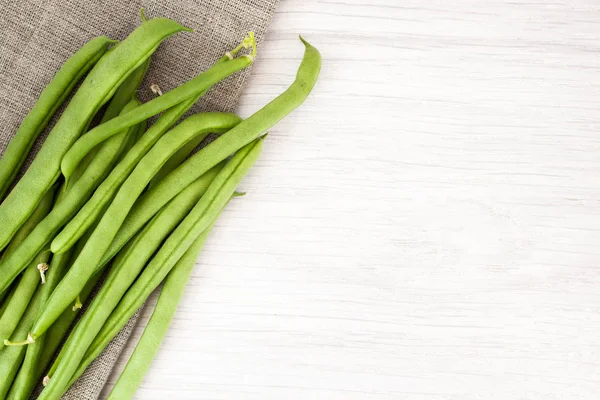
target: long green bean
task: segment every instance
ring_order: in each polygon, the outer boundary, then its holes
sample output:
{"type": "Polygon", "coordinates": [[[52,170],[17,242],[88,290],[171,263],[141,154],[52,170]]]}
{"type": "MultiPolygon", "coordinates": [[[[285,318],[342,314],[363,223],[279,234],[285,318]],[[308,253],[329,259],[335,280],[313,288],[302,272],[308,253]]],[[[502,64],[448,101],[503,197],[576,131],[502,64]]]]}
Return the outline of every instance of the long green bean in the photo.
{"type": "MultiPolygon", "coordinates": [[[[14,381],[8,396],[7,400],[28,399],[38,383],[55,354],[78,314],[77,309],[67,309],[63,313],[44,336],[42,342],[38,341],[28,347],[23,365],[14,381]],[[27,366],[25,364],[31,349],[40,344],[44,345],[39,347],[40,353],[37,357],[37,362],[27,366]]],[[[85,303],[90,294],[100,277],[98,274],[88,282],[80,294],[81,301],[85,303]]],[[[67,257],[71,255],[76,256],[87,239],[87,235],[84,235],[80,242],[69,251],[56,256],[57,257],[67,257]]],[[[53,259],[53,263],[57,262],[53,259]]]]}
{"type": "MultiPolygon", "coordinates": [[[[7,400],[27,400],[35,387],[39,376],[35,373],[38,369],[46,343],[46,336],[43,336],[34,343],[27,347],[24,359],[17,375],[10,390],[9,395],[7,400]]],[[[53,290],[64,275],[69,263],[71,251],[53,256],[46,282],[40,289],[40,306],[45,303],[53,290]]],[[[39,306],[38,315],[41,310],[39,306]]]]}
{"type": "MultiPolygon", "coordinates": [[[[139,230],[146,225],[146,224],[153,216],[149,216],[143,213],[137,212],[142,210],[138,210],[135,206],[127,216],[103,257],[96,271],[97,272],[112,259],[139,230]]],[[[220,168],[219,164],[210,170],[191,184],[194,185],[199,185],[199,189],[202,195],[205,192],[214,178],[217,172],[220,168]]]]}
{"type": "Polygon", "coordinates": [[[290,87],[265,106],[192,156],[176,169],[170,173],[140,197],[131,212],[137,220],[147,221],[173,197],[217,163],[223,160],[243,146],[251,142],[304,102],[317,81],[321,65],[321,56],[317,49],[301,38],[305,46],[304,56],[298,70],[295,80],[290,87]]]}
{"type": "Polygon", "coordinates": [[[43,195],[60,176],[60,161],[64,155],[102,105],[112,97],[119,85],[153,53],[162,40],[178,32],[188,29],[169,19],[157,18],[143,23],[129,35],[126,39],[100,59],[82,83],[60,118],[46,139],[41,149],[26,172],[0,206],[0,249],[4,248],[15,233],[33,211],[43,195]]]}
{"type": "Polygon", "coordinates": [[[0,160],[0,200],[3,198],[24,162],[36,138],[46,126],[58,108],[65,100],[80,79],[95,65],[98,60],[106,51],[111,44],[117,42],[101,36],[93,39],[88,42],[65,62],[48,85],[41,93],[36,103],[24,119],[0,160]]]}

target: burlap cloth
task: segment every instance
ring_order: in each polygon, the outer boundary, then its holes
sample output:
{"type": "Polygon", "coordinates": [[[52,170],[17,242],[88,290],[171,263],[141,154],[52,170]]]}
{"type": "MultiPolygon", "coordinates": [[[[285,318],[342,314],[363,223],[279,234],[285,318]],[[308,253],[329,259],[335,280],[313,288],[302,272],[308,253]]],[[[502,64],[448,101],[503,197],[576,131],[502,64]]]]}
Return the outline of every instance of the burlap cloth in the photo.
{"type": "MultiPolygon", "coordinates": [[[[249,30],[253,30],[260,44],[279,0],[184,0],[180,1],[74,0],[0,0],[0,102],[0,153],[4,150],[23,118],[64,61],[89,39],[100,34],[115,39],[122,39],[140,23],[139,11],[142,6],[149,18],[160,16],[172,18],[193,29],[195,33],[182,33],[165,41],[154,55],[147,78],[140,91],[140,98],[145,101],[154,96],[149,89],[150,83],[157,83],[163,91],[169,90],[205,70],[226,51],[238,44],[249,30]]],[[[76,400],[97,399],[137,320],[137,314],[62,399],[76,400]]],[[[194,106],[194,111],[233,111],[250,70],[246,69],[216,86],[194,106]]],[[[34,146],[33,155],[44,140],[38,140],[34,146]]]]}

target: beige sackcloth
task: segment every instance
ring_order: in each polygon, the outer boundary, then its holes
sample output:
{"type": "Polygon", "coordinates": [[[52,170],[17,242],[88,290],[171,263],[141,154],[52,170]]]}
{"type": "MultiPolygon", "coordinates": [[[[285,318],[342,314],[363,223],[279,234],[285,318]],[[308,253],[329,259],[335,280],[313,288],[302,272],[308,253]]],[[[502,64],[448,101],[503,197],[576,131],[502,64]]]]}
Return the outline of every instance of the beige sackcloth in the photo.
{"type": "MultiPolygon", "coordinates": [[[[4,150],[21,122],[42,91],[65,60],[93,36],[104,35],[114,39],[123,39],[140,24],[139,10],[143,7],[148,18],[169,17],[193,29],[194,33],[181,33],[166,40],[152,57],[151,66],[139,94],[143,102],[155,96],[149,88],[152,83],[158,84],[163,93],[196,76],[240,42],[248,31],[254,31],[258,44],[262,41],[279,0],[167,0],[163,1],[91,0],[0,0],[0,102],[0,155],[4,150]]],[[[137,320],[137,313],[127,325],[62,398],[70,400],[97,399],[137,320]]],[[[234,111],[250,69],[237,73],[216,86],[193,107],[193,111],[234,111]]],[[[30,155],[30,160],[42,144],[46,131],[36,143],[30,155]]]]}

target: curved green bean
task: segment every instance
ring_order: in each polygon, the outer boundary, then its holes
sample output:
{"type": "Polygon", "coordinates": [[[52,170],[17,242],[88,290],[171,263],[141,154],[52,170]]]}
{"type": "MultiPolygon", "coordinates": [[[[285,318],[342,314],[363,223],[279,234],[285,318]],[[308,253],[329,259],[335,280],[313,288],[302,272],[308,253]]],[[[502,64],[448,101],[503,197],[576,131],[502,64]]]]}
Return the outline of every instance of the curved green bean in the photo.
{"type": "MultiPolygon", "coordinates": [[[[166,278],[153,312],[134,351],[109,395],[108,399],[120,400],[133,398],[134,394],[148,370],[163,341],[183,295],[185,287],[210,230],[214,224],[210,225],[193,243],[176,264],[166,278]]],[[[71,380],[73,382],[80,376],[95,357],[92,349],[90,353],[86,352],[86,356],[71,380]]],[[[102,335],[101,338],[107,338],[112,335],[102,335]]],[[[105,343],[99,343],[102,347],[105,343]]]]}
{"type": "MultiPolygon", "coordinates": [[[[151,292],[164,278],[169,271],[190,247],[197,237],[206,231],[234,193],[237,186],[255,162],[260,154],[263,146],[263,137],[241,149],[232,157],[216,176],[205,193],[185,218],[170,235],[163,245],[123,297],[114,311],[109,307],[101,311],[89,310],[84,317],[87,321],[94,321],[94,327],[102,327],[103,331],[107,325],[102,323],[108,318],[121,322],[138,303],[138,309],[151,292]]],[[[65,390],[84,357],[89,344],[94,336],[98,339],[90,323],[77,328],[80,334],[69,338],[70,345],[61,351],[62,355],[55,371],[39,400],[58,398],[65,390]]],[[[116,279],[107,284],[106,296],[98,300],[98,304],[105,304],[110,301],[110,287],[118,284],[116,279]]]]}
{"type": "MultiPolygon", "coordinates": [[[[11,387],[7,400],[28,400],[50,360],[50,358],[56,350],[74,319],[77,314],[74,310],[69,310],[66,316],[62,315],[57,322],[51,329],[49,335],[45,335],[32,344],[27,347],[24,359],[17,375],[11,387]],[[52,351],[50,355],[48,353],[50,349],[52,351]],[[53,330],[55,334],[50,334],[53,330]]],[[[66,252],[59,254],[53,256],[46,283],[40,289],[40,306],[38,310],[38,314],[54,289],[65,273],[73,254],[81,250],[81,246],[74,246],[77,247],[66,252]]],[[[88,296],[97,279],[94,279],[91,287],[86,287],[83,292],[84,300],[88,296]]],[[[111,114],[107,111],[104,116],[106,118],[111,118],[111,114]]],[[[131,88],[131,91],[135,92],[135,88],[131,88]]]]}
{"type": "Polygon", "coordinates": [[[157,114],[205,91],[215,84],[232,74],[247,67],[253,62],[256,52],[256,44],[252,32],[244,39],[244,43],[230,53],[232,54],[250,43],[253,48],[252,54],[230,59],[226,62],[217,62],[210,68],[195,78],[164,94],[151,100],[129,113],[99,126],[91,130],[80,138],[69,150],[62,159],[61,166],[62,173],[66,177],[70,176],[77,165],[85,155],[99,143],[121,130],[157,114]]]}
{"type": "Polygon", "coordinates": [[[36,103],[24,119],[0,160],[0,200],[3,198],[24,162],[36,138],[46,126],[56,111],[65,100],[78,82],[96,63],[101,56],[105,53],[110,45],[117,42],[101,36],[91,40],[84,45],[65,62],[48,85],[41,93],[36,103]]]}
{"type": "MultiPolygon", "coordinates": [[[[29,263],[37,253],[47,246],[56,233],[90,196],[94,189],[110,171],[119,154],[123,149],[123,145],[128,134],[136,128],[134,127],[128,131],[116,136],[102,145],[82,175],[64,195],[61,201],[57,203],[47,216],[41,221],[19,246],[0,263],[0,292],[4,291],[17,276],[29,263]]],[[[138,100],[132,100],[124,110],[136,107],[138,100]]]]}
{"type": "Polygon", "coordinates": [[[287,90],[264,107],[194,155],[162,180],[157,183],[139,198],[111,244],[110,248],[100,266],[104,265],[141,227],[179,192],[213,166],[265,131],[302,103],[310,93],[315,84],[319,74],[321,63],[321,58],[317,49],[301,39],[306,47],[305,53],[294,82],[287,90]],[[241,144],[237,145],[235,140],[239,140],[241,144]]]}
{"type": "Polygon", "coordinates": [[[129,35],[126,39],[100,59],[82,83],[58,121],[48,136],[39,152],[26,172],[0,206],[0,249],[4,248],[17,230],[33,211],[43,195],[60,176],[60,161],[100,107],[112,97],[119,85],[153,53],[162,40],[178,32],[189,29],[169,19],[157,18],[143,23],[129,35]]]}
{"type": "Polygon", "coordinates": [[[140,210],[146,215],[152,216],[166,204],[171,198],[217,163],[223,160],[243,146],[251,142],[303,103],[310,93],[316,82],[320,71],[321,63],[321,56],[317,49],[312,46],[301,38],[305,46],[305,53],[297,73],[295,80],[290,87],[262,108],[229,131],[196,153],[140,197],[132,211],[140,210]]]}

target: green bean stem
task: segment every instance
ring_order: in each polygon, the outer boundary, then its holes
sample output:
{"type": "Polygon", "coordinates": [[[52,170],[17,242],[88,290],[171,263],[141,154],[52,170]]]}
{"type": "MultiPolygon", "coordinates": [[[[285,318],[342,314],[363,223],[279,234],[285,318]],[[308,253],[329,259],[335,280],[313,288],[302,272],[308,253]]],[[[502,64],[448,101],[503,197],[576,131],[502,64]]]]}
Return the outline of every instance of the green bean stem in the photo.
{"type": "Polygon", "coordinates": [[[37,256],[34,262],[27,268],[17,286],[5,313],[0,320],[0,350],[4,347],[11,344],[8,338],[12,335],[17,325],[22,317],[30,302],[40,286],[41,282],[40,275],[40,267],[45,266],[50,258],[50,252],[44,251],[37,256]]]}
{"type": "Polygon", "coordinates": [[[180,31],[189,30],[176,22],[165,18],[157,18],[143,23],[124,40],[104,55],[96,64],[82,83],[49,135],[27,171],[0,206],[0,249],[4,248],[18,229],[33,211],[43,195],[60,176],[60,163],[63,156],[72,145],[102,105],[112,97],[119,86],[131,73],[145,62],[155,50],[162,40],[180,31]]]}
{"type": "MultiPolygon", "coordinates": [[[[106,319],[116,317],[115,322],[119,324],[134,307],[139,308],[151,292],[164,278],[202,232],[206,231],[234,193],[237,186],[256,161],[262,150],[263,139],[261,138],[242,149],[232,157],[216,176],[203,196],[165,242],[156,255],[129,289],[115,310],[88,311],[84,317],[86,322],[77,327],[77,334],[71,336],[61,353],[63,354],[48,384],[38,400],[58,399],[67,388],[69,383],[84,357],[87,349],[94,337],[99,338],[91,327],[101,327],[106,319]]],[[[99,304],[109,301],[108,295],[98,300],[99,304]]],[[[118,284],[116,280],[105,286],[112,286],[118,284]]]]}
{"type": "Polygon", "coordinates": [[[110,45],[116,42],[103,36],[92,39],[88,42],[65,62],[48,85],[41,93],[36,103],[23,121],[0,160],[0,200],[3,198],[24,162],[36,138],[46,126],[56,111],[69,95],[77,83],[96,63],[107,50],[110,45]]]}

